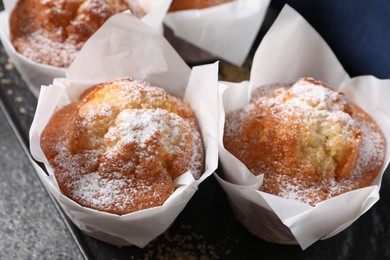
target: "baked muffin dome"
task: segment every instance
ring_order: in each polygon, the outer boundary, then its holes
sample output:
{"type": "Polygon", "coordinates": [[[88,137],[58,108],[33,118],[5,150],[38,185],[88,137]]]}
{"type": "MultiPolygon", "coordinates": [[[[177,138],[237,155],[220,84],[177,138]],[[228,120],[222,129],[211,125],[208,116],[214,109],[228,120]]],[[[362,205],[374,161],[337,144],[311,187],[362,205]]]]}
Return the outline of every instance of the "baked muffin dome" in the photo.
{"type": "Polygon", "coordinates": [[[169,11],[171,12],[184,10],[195,9],[201,9],[210,7],[230,2],[233,0],[190,0],[192,1],[186,0],[173,0],[170,7],[169,11]]]}
{"type": "Polygon", "coordinates": [[[324,83],[308,78],[302,78],[289,88],[279,88],[272,94],[258,99],[240,110],[228,114],[226,120],[224,142],[225,147],[240,160],[255,174],[264,174],[264,183],[260,190],[280,196],[296,199],[313,205],[323,200],[350,190],[370,185],[380,170],[384,160],[385,141],[383,135],[376,124],[369,116],[356,106],[346,101],[342,93],[335,92],[324,83]]]}
{"type": "Polygon", "coordinates": [[[12,43],[17,51],[26,57],[36,62],[53,66],[67,68],[71,63],[85,42],[107,19],[113,15],[130,9],[136,15],[141,16],[145,13],[137,3],[130,4],[125,0],[64,0],[60,1],[56,0],[19,0],[12,13],[10,19],[10,30],[12,43]]]}
{"type": "Polygon", "coordinates": [[[195,178],[199,178],[203,171],[204,158],[203,145],[194,114],[188,105],[178,98],[168,94],[164,90],[142,81],[125,78],[96,86],[81,96],[79,101],[66,106],[55,113],[43,131],[41,138],[41,147],[53,170],[62,193],[83,206],[116,214],[124,214],[147,208],[162,205],[175,189],[173,180],[190,169],[195,178]]]}

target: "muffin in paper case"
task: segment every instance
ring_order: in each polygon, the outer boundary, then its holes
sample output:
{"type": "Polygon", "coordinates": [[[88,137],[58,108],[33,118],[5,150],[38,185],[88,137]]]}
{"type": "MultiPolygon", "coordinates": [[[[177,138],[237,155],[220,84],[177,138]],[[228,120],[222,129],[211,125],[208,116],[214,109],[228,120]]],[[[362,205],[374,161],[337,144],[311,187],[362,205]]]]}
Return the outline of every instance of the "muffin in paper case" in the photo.
{"type": "Polygon", "coordinates": [[[221,108],[219,131],[219,154],[224,177],[215,176],[227,194],[236,216],[249,231],[259,237],[272,242],[287,244],[299,244],[304,250],[318,240],[332,237],[349,226],[379,200],[379,191],[383,174],[389,162],[390,132],[390,108],[386,101],[390,96],[390,80],[381,80],[371,76],[349,77],[327,44],[309,24],[294,10],[290,6],[286,5],[260,44],[255,55],[251,71],[250,82],[235,83],[221,82],[219,91],[219,97],[221,108]],[[224,119],[226,113],[240,108],[249,103],[251,91],[257,87],[275,83],[291,83],[304,76],[308,76],[322,81],[344,93],[347,100],[357,105],[369,114],[376,122],[385,136],[387,148],[384,163],[380,172],[373,182],[371,186],[351,191],[321,202],[313,206],[294,200],[280,197],[259,191],[263,181],[263,175],[254,176],[245,165],[224,148],[223,143],[224,119]]]}
{"type": "Polygon", "coordinates": [[[243,64],[250,50],[264,19],[270,0],[233,0],[233,1],[207,8],[168,12],[164,20],[164,24],[168,27],[166,31],[166,36],[173,45],[187,62],[196,63],[204,62],[218,57],[240,67],[243,64]]]}
{"type": "Polygon", "coordinates": [[[87,42],[76,59],[67,71],[67,78],[56,78],[50,86],[42,86],[39,97],[36,113],[30,131],[30,150],[35,160],[43,162],[48,170],[48,175],[33,161],[34,167],[45,186],[53,195],[70,219],[85,233],[93,237],[118,246],[127,245],[134,245],[142,247],[166,230],[185,206],[197,189],[198,185],[215,171],[218,162],[217,131],[217,90],[218,64],[204,65],[190,69],[161,35],[134,17],[128,14],[117,14],[108,20],[87,42]],[[204,145],[205,155],[205,171],[199,180],[195,180],[189,171],[174,180],[176,190],[162,206],[147,209],[124,215],[117,215],[99,211],[81,206],[63,195],[60,191],[53,172],[40,146],[40,135],[53,114],[58,109],[78,99],[79,95],[86,89],[99,83],[105,82],[127,76],[147,81],[156,86],[161,87],[170,93],[182,98],[189,103],[197,118],[204,145]]]}
{"type": "MultiPolygon", "coordinates": [[[[16,51],[11,41],[9,22],[10,15],[15,7],[17,0],[3,0],[5,10],[0,13],[0,37],[2,43],[6,52],[13,62],[33,94],[38,97],[41,84],[42,85],[47,85],[51,84],[54,78],[65,77],[66,73],[66,69],[38,63],[22,55],[16,51]]],[[[156,1],[150,0],[141,0],[140,5],[148,12],[141,20],[145,22],[148,25],[157,30],[162,31],[163,19],[169,7],[171,0],[156,1]]]]}

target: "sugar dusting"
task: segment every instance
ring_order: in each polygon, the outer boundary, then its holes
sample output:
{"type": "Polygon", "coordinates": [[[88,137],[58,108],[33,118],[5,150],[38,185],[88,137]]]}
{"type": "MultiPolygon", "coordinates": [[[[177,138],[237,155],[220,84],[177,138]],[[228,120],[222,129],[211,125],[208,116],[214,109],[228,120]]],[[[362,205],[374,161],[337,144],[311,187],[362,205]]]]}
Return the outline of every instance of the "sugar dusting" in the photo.
{"type": "Polygon", "coordinates": [[[160,194],[154,190],[153,186],[147,183],[135,182],[135,180],[122,178],[117,179],[115,178],[102,178],[98,172],[91,172],[93,173],[88,173],[81,176],[77,180],[70,182],[68,187],[71,192],[71,196],[77,201],[82,201],[92,208],[108,211],[113,208],[117,211],[124,211],[129,208],[143,209],[144,208],[154,204],[151,200],[149,203],[151,205],[139,205],[139,194],[147,195],[154,198],[156,202],[159,201],[160,194]]]}
{"type": "Polygon", "coordinates": [[[318,120],[318,118],[325,119],[332,121],[341,121],[345,122],[345,128],[354,123],[349,114],[342,112],[347,102],[342,98],[342,94],[331,90],[321,85],[312,82],[302,78],[287,90],[283,89],[276,90],[274,95],[266,99],[261,99],[261,102],[267,102],[269,107],[272,107],[271,112],[275,116],[279,117],[282,120],[288,119],[290,114],[302,113],[298,116],[299,120],[308,121],[318,120]]]}
{"type": "MultiPolygon", "coordinates": [[[[363,121],[358,118],[353,118],[347,113],[341,112],[346,104],[340,93],[331,91],[325,88],[320,88],[310,82],[300,81],[291,88],[289,88],[294,97],[282,104],[276,100],[270,101],[282,106],[284,110],[288,113],[289,109],[283,106],[288,106],[292,103],[292,109],[306,112],[305,108],[309,108],[311,112],[305,117],[300,116],[299,118],[307,118],[303,120],[313,120],[313,118],[325,118],[332,122],[343,121],[344,132],[350,132],[351,128],[356,124],[362,132],[362,141],[357,160],[349,178],[338,180],[334,178],[327,178],[311,183],[304,183],[299,179],[289,176],[279,176],[278,181],[280,184],[280,191],[277,195],[285,198],[297,200],[313,205],[321,201],[335,196],[370,184],[365,179],[365,174],[371,170],[381,166],[383,162],[385,151],[384,143],[382,135],[374,129],[374,125],[363,121]],[[317,109],[313,113],[312,107],[317,109]]],[[[353,135],[347,133],[346,138],[353,138],[353,135]]],[[[371,181],[371,176],[369,176],[368,181],[371,181]]],[[[326,119],[322,123],[327,124],[326,119]]]]}
{"type": "Polygon", "coordinates": [[[321,110],[327,110],[331,112],[336,111],[342,110],[346,104],[346,100],[342,99],[342,94],[331,90],[323,84],[320,84],[309,79],[302,79],[298,81],[288,90],[290,99],[286,100],[287,103],[297,107],[321,110]]]}
{"type": "Polygon", "coordinates": [[[49,0],[27,1],[19,1],[13,13],[10,21],[12,36],[12,41],[17,51],[32,60],[36,62],[64,68],[68,67],[74,59],[77,53],[86,41],[108,18],[117,13],[130,9],[132,13],[140,17],[144,15],[145,13],[136,0],[131,1],[119,0],[114,1],[104,0],[85,0],[81,1],[65,0],[49,0]]]}
{"type": "MultiPolygon", "coordinates": [[[[228,139],[244,131],[242,123],[249,112],[256,106],[256,102],[265,103],[273,117],[280,121],[298,119],[305,124],[312,124],[329,128],[338,127],[343,135],[345,142],[356,142],[354,132],[361,131],[361,143],[356,162],[349,177],[345,178],[326,177],[312,181],[301,179],[300,174],[273,174],[272,170],[260,163],[254,168],[250,169],[253,173],[265,174],[264,188],[274,190],[278,196],[303,202],[312,205],[343,193],[352,190],[370,185],[382,164],[384,159],[385,149],[383,135],[378,131],[373,123],[363,119],[361,114],[356,115],[343,112],[347,105],[342,93],[332,91],[324,84],[304,77],[287,90],[283,88],[275,90],[280,84],[271,85],[271,90],[276,92],[270,95],[264,88],[255,90],[254,95],[257,99],[252,97],[251,103],[243,108],[228,115],[225,128],[225,135],[228,139]],[[268,98],[261,98],[267,94],[268,98]]],[[[246,153],[243,149],[236,152],[236,156],[243,158],[246,153]]],[[[328,146],[332,146],[334,139],[326,140],[328,146]]],[[[289,123],[289,128],[294,127],[294,124],[289,123]]],[[[274,162],[275,166],[279,162],[274,162]]]]}
{"type": "Polygon", "coordinates": [[[288,199],[292,199],[313,205],[323,200],[328,199],[349,191],[367,186],[371,184],[372,176],[372,171],[382,166],[385,153],[385,147],[382,135],[374,129],[372,125],[357,121],[363,132],[361,148],[360,147],[358,158],[349,178],[345,179],[337,180],[334,178],[328,178],[311,184],[303,183],[298,179],[286,175],[278,176],[278,181],[280,184],[280,191],[277,195],[288,199]]]}
{"type": "Polygon", "coordinates": [[[189,169],[194,177],[195,179],[199,179],[201,176],[203,172],[204,166],[204,158],[203,160],[204,154],[203,149],[204,149],[203,145],[202,138],[199,131],[195,130],[198,128],[196,125],[192,124],[192,135],[192,154],[191,161],[189,169]]]}
{"type": "Polygon", "coordinates": [[[202,174],[204,161],[203,152],[203,144],[196,123],[166,109],[160,108],[166,106],[172,110],[170,102],[183,102],[165,93],[162,89],[148,85],[144,82],[130,79],[124,79],[111,82],[111,86],[106,86],[93,93],[97,98],[91,100],[87,97],[79,107],[78,113],[82,123],[78,126],[104,130],[103,136],[99,138],[100,132],[86,132],[89,139],[87,143],[92,141],[102,144],[91,150],[86,149],[74,151],[74,146],[85,139],[75,140],[65,136],[59,137],[61,141],[56,143],[54,148],[56,155],[51,163],[55,169],[55,175],[60,187],[64,194],[85,206],[118,214],[123,214],[137,210],[160,205],[170,196],[174,189],[172,179],[190,169],[196,179],[202,174]],[[103,90],[106,90],[106,99],[99,99],[103,90]],[[111,102],[115,95],[115,104],[119,104],[120,110],[111,102]],[[110,92],[110,87],[117,88],[116,92],[110,92]],[[109,122],[106,128],[98,124],[105,124],[109,122]],[[106,117],[112,120],[105,121],[106,117]],[[171,172],[179,172],[172,175],[171,172]],[[117,103],[120,98],[121,102],[117,103]]]}
{"type": "Polygon", "coordinates": [[[188,123],[178,115],[169,112],[163,109],[128,109],[120,112],[116,119],[116,124],[112,126],[104,137],[107,143],[115,143],[112,147],[107,146],[105,156],[113,157],[126,145],[131,144],[136,147],[133,151],[140,151],[141,157],[150,156],[155,156],[155,154],[151,153],[147,150],[149,144],[157,135],[158,137],[156,146],[164,147],[167,153],[176,154],[183,152],[182,146],[186,141],[186,137],[191,133],[191,129],[188,123]]]}
{"type": "Polygon", "coordinates": [[[13,40],[13,43],[16,49],[22,54],[32,60],[38,63],[47,64],[59,67],[65,67],[69,66],[74,59],[76,54],[81,48],[83,44],[74,44],[64,43],[53,40],[46,36],[48,34],[42,30],[36,30],[28,36],[20,37],[13,40]]]}

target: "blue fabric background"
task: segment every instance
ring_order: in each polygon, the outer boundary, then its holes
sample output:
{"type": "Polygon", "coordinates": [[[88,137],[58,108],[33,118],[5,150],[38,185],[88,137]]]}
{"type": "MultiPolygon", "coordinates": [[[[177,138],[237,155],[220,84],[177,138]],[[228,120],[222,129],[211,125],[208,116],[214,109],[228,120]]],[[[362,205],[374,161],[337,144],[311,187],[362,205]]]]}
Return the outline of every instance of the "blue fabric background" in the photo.
{"type": "Polygon", "coordinates": [[[382,79],[390,78],[390,1],[386,0],[328,0],[324,1],[314,0],[272,0],[270,7],[278,11],[287,3],[300,13],[319,33],[330,46],[350,76],[365,75],[370,74],[382,79]]]}

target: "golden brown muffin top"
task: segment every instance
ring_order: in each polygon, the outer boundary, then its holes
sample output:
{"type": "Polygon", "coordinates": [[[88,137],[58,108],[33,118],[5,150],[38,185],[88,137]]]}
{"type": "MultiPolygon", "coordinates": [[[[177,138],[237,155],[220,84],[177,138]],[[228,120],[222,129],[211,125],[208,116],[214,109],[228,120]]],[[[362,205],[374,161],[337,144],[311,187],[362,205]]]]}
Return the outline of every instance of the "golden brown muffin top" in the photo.
{"type": "Polygon", "coordinates": [[[19,0],[10,17],[10,29],[12,42],[16,50],[28,58],[36,62],[59,67],[68,67],[73,60],[76,53],[90,36],[102,26],[105,21],[114,14],[122,12],[131,8],[132,12],[141,17],[145,12],[135,3],[130,6],[126,0],[24,0],[19,0]]]}
{"type": "Polygon", "coordinates": [[[347,102],[341,93],[334,91],[324,83],[308,78],[302,78],[289,88],[280,88],[270,95],[262,97],[240,110],[227,115],[224,142],[226,148],[242,161],[255,175],[264,174],[265,178],[261,190],[284,197],[297,198],[310,204],[314,204],[320,201],[349,190],[369,185],[378,173],[383,163],[385,144],[383,135],[370,117],[353,104],[347,102]],[[369,162],[375,158],[377,162],[369,162]]]}
{"type": "Polygon", "coordinates": [[[56,112],[42,133],[41,146],[54,172],[61,191],[67,196],[84,206],[117,214],[125,214],[138,210],[160,205],[174,192],[173,180],[190,169],[196,179],[203,173],[203,145],[194,115],[189,106],[180,99],[170,95],[160,88],[154,87],[143,81],[125,78],[96,86],[84,94],[78,102],[69,105],[56,112]]]}
{"type": "Polygon", "coordinates": [[[201,9],[210,7],[226,3],[233,1],[231,0],[190,0],[192,1],[186,0],[173,0],[170,7],[169,12],[170,12],[193,9],[201,9]]]}

